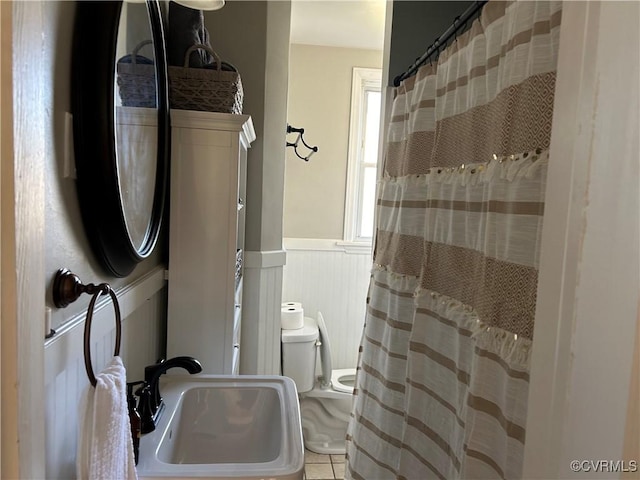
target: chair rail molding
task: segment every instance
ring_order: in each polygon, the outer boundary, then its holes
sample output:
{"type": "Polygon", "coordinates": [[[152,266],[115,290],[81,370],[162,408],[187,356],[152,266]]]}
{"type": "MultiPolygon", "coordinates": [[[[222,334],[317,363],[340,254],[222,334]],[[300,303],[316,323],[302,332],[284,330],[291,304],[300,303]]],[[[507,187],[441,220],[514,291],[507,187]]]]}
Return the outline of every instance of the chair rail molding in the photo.
{"type": "Polygon", "coordinates": [[[372,251],[372,246],[370,242],[352,242],[339,239],[298,238],[289,237],[284,239],[284,244],[285,250],[292,251],[328,251],[343,252],[349,254],[357,254],[370,255],[372,251]]]}

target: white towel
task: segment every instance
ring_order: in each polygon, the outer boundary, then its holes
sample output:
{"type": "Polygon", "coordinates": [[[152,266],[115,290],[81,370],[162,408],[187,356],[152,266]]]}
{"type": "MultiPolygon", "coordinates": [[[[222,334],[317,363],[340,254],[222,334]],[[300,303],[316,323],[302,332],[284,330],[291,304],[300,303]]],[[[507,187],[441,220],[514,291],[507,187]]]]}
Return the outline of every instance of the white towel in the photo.
{"type": "Polygon", "coordinates": [[[96,376],[97,383],[95,387],[89,385],[83,396],[80,408],[80,423],[76,466],[78,480],[132,480],[137,479],[126,396],[126,372],[120,357],[116,356],[103,371],[96,376]]]}

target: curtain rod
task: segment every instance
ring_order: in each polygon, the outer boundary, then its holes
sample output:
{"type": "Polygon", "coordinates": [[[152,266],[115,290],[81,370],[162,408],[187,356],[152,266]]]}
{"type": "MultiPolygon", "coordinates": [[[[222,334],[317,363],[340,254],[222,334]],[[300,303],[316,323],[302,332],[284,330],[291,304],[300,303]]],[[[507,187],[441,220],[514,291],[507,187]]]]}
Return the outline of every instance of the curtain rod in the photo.
{"type": "Polygon", "coordinates": [[[431,45],[423,55],[419,58],[403,73],[395,77],[393,86],[398,87],[402,81],[416,73],[419,67],[425,63],[427,59],[440,50],[440,48],[445,46],[450,38],[458,32],[461,28],[467,24],[468,20],[476,14],[489,0],[478,0],[471,5],[459,16],[455,17],[452,25],[439,37],[431,45]]]}

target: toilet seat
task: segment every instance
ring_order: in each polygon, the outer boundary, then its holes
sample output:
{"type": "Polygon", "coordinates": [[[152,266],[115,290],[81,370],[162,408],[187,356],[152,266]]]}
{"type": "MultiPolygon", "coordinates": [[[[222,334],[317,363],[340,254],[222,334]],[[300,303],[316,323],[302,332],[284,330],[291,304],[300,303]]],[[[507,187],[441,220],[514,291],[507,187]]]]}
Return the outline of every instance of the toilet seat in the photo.
{"type": "Polygon", "coordinates": [[[341,392],[352,394],[354,389],[356,369],[354,368],[350,368],[348,369],[337,369],[332,372],[331,380],[331,384],[334,390],[341,392]]]}
{"type": "Polygon", "coordinates": [[[332,365],[330,344],[325,322],[321,312],[318,312],[317,323],[319,331],[321,368],[322,368],[322,375],[319,380],[321,388],[326,389],[332,389],[338,392],[352,394],[354,389],[355,373],[355,368],[333,370],[332,365]]]}

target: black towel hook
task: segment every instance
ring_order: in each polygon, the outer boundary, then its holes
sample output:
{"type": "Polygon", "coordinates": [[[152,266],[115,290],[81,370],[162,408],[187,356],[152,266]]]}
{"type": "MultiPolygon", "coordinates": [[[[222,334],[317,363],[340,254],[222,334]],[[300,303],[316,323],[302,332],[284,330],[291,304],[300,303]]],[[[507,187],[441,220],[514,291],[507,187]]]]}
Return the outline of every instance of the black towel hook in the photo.
{"type": "Polygon", "coordinates": [[[91,283],[86,285],[82,284],[78,276],[66,269],[59,269],[54,278],[52,295],[55,307],[64,308],[79,298],[82,293],[86,293],[92,295],[88,308],[84,328],[84,356],[85,368],[91,385],[95,387],[97,382],[91,362],[90,337],[92,320],[96,301],[102,295],[109,295],[113,303],[115,313],[116,333],[114,356],[118,356],[120,351],[122,331],[121,322],[121,314],[119,304],[116,295],[108,283],[103,283],[96,285],[91,283]]]}

